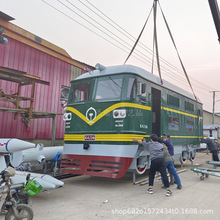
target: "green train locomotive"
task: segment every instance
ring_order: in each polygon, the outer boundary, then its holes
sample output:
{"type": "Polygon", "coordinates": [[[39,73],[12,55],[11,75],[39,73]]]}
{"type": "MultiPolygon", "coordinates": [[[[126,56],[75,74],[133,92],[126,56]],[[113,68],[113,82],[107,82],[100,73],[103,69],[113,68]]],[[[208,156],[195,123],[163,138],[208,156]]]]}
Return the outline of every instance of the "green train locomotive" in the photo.
{"type": "Polygon", "coordinates": [[[153,133],[160,136],[164,133],[169,133],[173,142],[176,161],[184,162],[195,158],[196,152],[203,134],[202,109],[202,104],[195,99],[193,95],[166,81],[161,85],[160,80],[158,77],[140,68],[130,65],[126,65],[107,67],[97,64],[96,69],[80,76],[71,82],[71,85],[67,108],[64,118],[66,124],[64,140],[64,149],[61,162],[61,171],[65,173],[116,178],[120,178],[127,172],[134,172],[142,175],[150,166],[149,153],[140,145],[133,142],[133,138],[149,140],[150,135],[153,133]]]}

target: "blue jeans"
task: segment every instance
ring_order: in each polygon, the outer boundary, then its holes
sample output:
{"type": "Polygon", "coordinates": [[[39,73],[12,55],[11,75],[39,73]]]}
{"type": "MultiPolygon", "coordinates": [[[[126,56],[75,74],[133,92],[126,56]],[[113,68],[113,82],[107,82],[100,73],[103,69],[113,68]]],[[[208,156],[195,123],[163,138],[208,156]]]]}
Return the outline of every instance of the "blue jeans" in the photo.
{"type": "MultiPolygon", "coordinates": [[[[182,187],[181,182],[179,176],[176,171],[174,166],[173,161],[168,161],[170,162],[166,162],[166,167],[171,174],[172,174],[177,185],[177,187],[182,187]]],[[[162,181],[163,183],[163,178],[162,181]]]]}

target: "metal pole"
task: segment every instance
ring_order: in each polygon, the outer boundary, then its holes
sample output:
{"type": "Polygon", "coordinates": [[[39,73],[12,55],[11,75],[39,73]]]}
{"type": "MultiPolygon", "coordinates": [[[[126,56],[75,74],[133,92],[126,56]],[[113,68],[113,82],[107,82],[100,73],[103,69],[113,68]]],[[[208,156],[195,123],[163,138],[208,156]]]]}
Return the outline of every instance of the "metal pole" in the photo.
{"type": "Polygon", "coordinates": [[[209,91],[213,93],[213,105],[212,118],[212,124],[214,124],[214,120],[215,106],[215,93],[220,91],[209,91]]]}
{"type": "Polygon", "coordinates": [[[214,124],[214,118],[215,104],[215,90],[213,93],[213,109],[212,120],[212,124],[214,124]]]}

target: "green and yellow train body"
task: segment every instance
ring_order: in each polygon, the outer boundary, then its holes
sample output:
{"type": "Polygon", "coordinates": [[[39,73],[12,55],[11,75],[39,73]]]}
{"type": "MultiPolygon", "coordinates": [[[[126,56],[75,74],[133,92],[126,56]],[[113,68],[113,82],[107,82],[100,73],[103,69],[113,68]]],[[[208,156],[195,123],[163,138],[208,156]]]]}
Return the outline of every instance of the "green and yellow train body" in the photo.
{"type": "Polygon", "coordinates": [[[184,162],[188,159],[193,160],[199,147],[199,143],[203,133],[202,113],[202,104],[195,99],[193,95],[166,81],[161,85],[160,80],[158,77],[138,67],[127,65],[108,67],[97,65],[97,69],[82,75],[71,82],[71,85],[67,108],[64,118],[66,125],[64,141],[64,149],[61,164],[61,171],[65,173],[116,178],[120,178],[128,171],[142,174],[150,166],[149,155],[148,151],[138,144],[133,142],[133,137],[141,140],[145,137],[147,141],[152,133],[160,136],[164,133],[169,133],[174,146],[175,157],[176,161],[184,162]]]}

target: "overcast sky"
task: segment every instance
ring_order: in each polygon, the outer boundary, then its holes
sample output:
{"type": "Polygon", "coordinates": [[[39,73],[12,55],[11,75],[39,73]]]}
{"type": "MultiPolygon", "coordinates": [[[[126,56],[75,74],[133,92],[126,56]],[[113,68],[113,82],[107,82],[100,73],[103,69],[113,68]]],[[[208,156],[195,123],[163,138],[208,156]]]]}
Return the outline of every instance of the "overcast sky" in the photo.
{"type": "MultiPolygon", "coordinates": [[[[0,10],[16,19],[13,23],[46,40],[51,42],[64,49],[75,59],[93,66],[98,62],[106,66],[123,64],[128,55],[146,20],[149,14],[153,4],[153,0],[64,0],[60,1],[52,0],[0,0],[0,10]]],[[[172,33],[181,58],[192,83],[194,91],[204,105],[205,110],[212,111],[213,100],[211,91],[220,91],[220,46],[218,42],[218,38],[208,2],[208,0],[160,0],[160,4],[168,23],[172,33]]],[[[160,7],[158,7],[157,15],[157,21],[159,52],[161,58],[162,78],[171,82],[191,92],[183,72],[179,63],[178,58],[162,17],[160,7]]],[[[127,63],[141,67],[151,72],[153,36],[153,14],[151,14],[139,43],[133,54],[127,63]]],[[[220,92],[216,94],[216,105],[215,112],[220,112],[220,92]]],[[[154,73],[157,74],[157,69],[154,67],[154,73]]]]}

